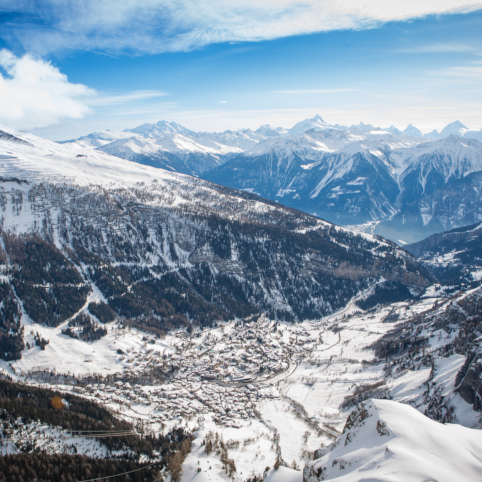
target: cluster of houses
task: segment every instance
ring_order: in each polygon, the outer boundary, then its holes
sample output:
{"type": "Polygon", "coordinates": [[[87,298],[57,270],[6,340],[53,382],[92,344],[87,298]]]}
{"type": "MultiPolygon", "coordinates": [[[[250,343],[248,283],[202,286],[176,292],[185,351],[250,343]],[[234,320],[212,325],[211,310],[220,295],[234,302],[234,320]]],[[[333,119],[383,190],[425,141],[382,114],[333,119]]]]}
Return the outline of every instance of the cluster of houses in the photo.
{"type": "Polygon", "coordinates": [[[190,336],[183,333],[178,334],[168,346],[147,345],[142,349],[130,349],[119,354],[119,359],[125,366],[125,373],[131,380],[141,376],[153,369],[161,370],[165,377],[164,384],[135,384],[124,381],[117,381],[110,385],[102,383],[76,387],[76,391],[115,406],[121,411],[131,411],[146,416],[153,422],[162,423],[176,419],[185,420],[205,414],[212,414],[214,420],[221,425],[236,426],[243,420],[249,420],[256,416],[256,402],[259,398],[269,396],[270,391],[265,389],[273,378],[289,368],[289,360],[315,345],[316,341],[303,327],[281,326],[264,318],[255,321],[228,325],[221,329],[206,331],[190,336]]]}

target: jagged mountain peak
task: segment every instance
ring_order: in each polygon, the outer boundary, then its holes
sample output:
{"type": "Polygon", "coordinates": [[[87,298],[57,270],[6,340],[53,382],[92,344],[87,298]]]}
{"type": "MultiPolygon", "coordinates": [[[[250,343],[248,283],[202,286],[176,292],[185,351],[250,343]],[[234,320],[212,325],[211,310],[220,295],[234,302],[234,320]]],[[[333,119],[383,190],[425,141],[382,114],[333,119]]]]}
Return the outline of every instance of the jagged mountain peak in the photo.
{"type": "Polygon", "coordinates": [[[336,127],[329,124],[324,121],[320,115],[315,115],[314,117],[304,120],[295,124],[292,128],[288,130],[288,135],[299,135],[312,129],[317,130],[322,130],[336,127]]]}
{"type": "Polygon", "coordinates": [[[449,124],[441,131],[440,135],[441,137],[445,137],[453,134],[458,135],[465,133],[469,129],[463,124],[458,120],[449,124]]]}
{"type": "Polygon", "coordinates": [[[386,130],[393,134],[399,135],[402,134],[402,131],[401,131],[393,125],[392,125],[386,130]]]}
{"type": "Polygon", "coordinates": [[[404,130],[403,132],[406,136],[407,135],[415,137],[423,137],[423,133],[417,128],[410,123],[404,130]]]}
{"type": "Polygon", "coordinates": [[[316,114],[315,116],[309,119],[308,120],[308,121],[322,123],[322,124],[326,124],[326,123],[323,119],[319,114],[316,114]]]}
{"type": "Polygon", "coordinates": [[[280,127],[275,128],[268,124],[267,124],[260,126],[255,132],[254,130],[255,133],[266,137],[278,137],[283,134],[287,132],[286,130],[280,127]]]}
{"type": "Polygon", "coordinates": [[[170,122],[162,120],[155,123],[145,123],[132,129],[127,129],[123,132],[129,132],[145,136],[156,137],[165,134],[171,134],[175,133],[188,134],[193,132],[175,122],[170,122]]]}

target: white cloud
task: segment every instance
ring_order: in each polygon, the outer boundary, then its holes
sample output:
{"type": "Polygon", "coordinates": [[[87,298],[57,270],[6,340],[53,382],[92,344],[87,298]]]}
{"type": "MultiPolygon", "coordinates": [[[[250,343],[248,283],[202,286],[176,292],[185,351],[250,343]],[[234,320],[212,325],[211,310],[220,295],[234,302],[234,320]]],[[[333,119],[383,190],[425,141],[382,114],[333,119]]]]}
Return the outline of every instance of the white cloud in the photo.
{"type": "Polygon", "coordinates": [[[3,10],[29,14],[33,20],[30,24],[9,22],[3,26],[3,35],[20,41],[27,50],[42,54],[63,49],[97,49],[112,53],[126,51],[141,53],[147,52],[151,53],[192,50],[212,43],[263,40],[341,29],[354,29],[369,28],[384,22],[408,20],[432,14],[464,13],[482,9],[480,0],[349,0],[142,0],[84,0],[80,2],[68,2],[64,0],[45,0],[33,3],[20,1],[4,0],[3,10]]]}
{"type": "Polygon", "coordinates": [[[70,83],[65,75],[48,62],[26,55],[20,58],[15,56],[7,50],[3,49],[0,53],[0,67],[4,72],[3,76],[0,69],[0,121],[13,124],[26,129],[38,128],[56,124],[65,119],[79,119],[86,115],[90,110],[83,100],[86,96],[93,95],[94,91],[83,85],[70,83]]]}

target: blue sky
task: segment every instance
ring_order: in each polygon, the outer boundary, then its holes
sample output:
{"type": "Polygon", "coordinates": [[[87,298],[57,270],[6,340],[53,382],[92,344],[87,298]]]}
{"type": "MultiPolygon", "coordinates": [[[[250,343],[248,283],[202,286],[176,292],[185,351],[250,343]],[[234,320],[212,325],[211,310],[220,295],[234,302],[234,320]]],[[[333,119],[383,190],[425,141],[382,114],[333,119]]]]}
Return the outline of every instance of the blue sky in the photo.
{"type": "Polygon", "coordinates": [[[472,128],[482,128],[482,3],[461,0],[418,1],[346,0],[342,2],[319,0],[239,0],[235,2],[228,0],[143,0],[141,8],[129,0],[118,3],[111,0],[73,2],[46,0],[39,2],[1,0],[0,5],[0,121],[19,126],[52,139],[67,139],[103,129],[117,130],[163,119],[176,121],[194,130],[220,130],[259,126],[266,123],[289,127],[298,121],[319,113],[327,122],[347,124],[368,122],[383,126],[394,124],[401,129],[411,122],[426,132],[458,119],[472,128]]]}

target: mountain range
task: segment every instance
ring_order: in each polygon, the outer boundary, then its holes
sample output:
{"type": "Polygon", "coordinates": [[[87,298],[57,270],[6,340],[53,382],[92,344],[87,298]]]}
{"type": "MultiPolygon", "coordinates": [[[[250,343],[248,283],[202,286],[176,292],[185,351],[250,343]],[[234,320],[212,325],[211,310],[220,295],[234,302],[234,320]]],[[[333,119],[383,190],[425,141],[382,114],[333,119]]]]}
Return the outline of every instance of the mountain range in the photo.
{"type": "MultiPolygon", "coordinates": [[[[129,319],[131,323],[159,332],[182,327],[210,326],[220,321],[262,312],[276,319],[296,321],[317,318],[341,308],[352,298],[383,280],[394,285],[387,288],[411,297],[407,288],[416,290],[428,285],[432,277],[414,258],[395,244],[367,234],[357,234],[314,217],[260,198],[252,194],[223,187],[197,178],[142,165],[87,148],[57,144],[5,126],[0,132],[0,214],[2,245],[0,256],[2,262],[5,301],[11,308],[4,321],[3,332],[19,331],[18,318],[21,306],[32,320],[52,326],[59,326],[89,303],[102,302],[102,309],[94,304],[88,312],[98,319],[99,309],[129,319]]],[[[18,348],[12,338],[12,348],[3,350],[8,358],[15,358],[18,348]]]]}
{"type": "Polygon", "coordinates": [[[393,127],[383,129],[362,123],[356,126],[329,125],[319,115],[298,123],[289,130],[264,126],[256,130],[226,131],[222,133],[201,133],[191,131],[177,124],[163,121],[116,133],[105,131],[65,142],[72,146],[89,147],[146,165],[197,176],[215,183],[250,192],[315,215],[328,221],[374,233],[402,243],[418,241],[431,234],[471,224],[482,219],[481,192],[482,152],[481,131],[469,130],[458,121],[450,124],[439,133],[435,131],[425,136],[411,125],[402,132],[393,127]]]}

